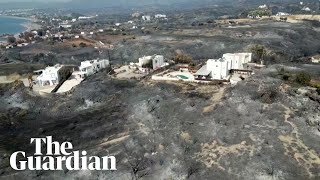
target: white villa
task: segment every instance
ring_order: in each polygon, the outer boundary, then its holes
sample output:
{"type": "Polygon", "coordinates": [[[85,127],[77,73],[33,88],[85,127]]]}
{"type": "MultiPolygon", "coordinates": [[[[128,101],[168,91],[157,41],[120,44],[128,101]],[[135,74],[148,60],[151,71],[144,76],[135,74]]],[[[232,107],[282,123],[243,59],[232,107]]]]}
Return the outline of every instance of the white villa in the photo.
{"type": "Polygon", "coordinates": [[[81,78],[84,78],[91,75],[96,73],[106,68],[110,65],[109,60],[86,60],[88,61],[83,61],[79,67],[80,72],[76,74],[78,74],[81,78]]]}
{"type": "Polygon", "coordinates": [[[220,80],[224,80],[228,79],[231,70],[245,70],[246,68],[246,64],[250,62],[251,62],[252,57],[252,53],[226,53],[228,54],[224,54],[222,58],[216,59],[209,59],[206,64],[202,67],[195,73],[196,79],[202,80],[209,79],[220,80]]]}
{"type": "Polygon", "coordinates": [[[261,5],[259,5],[258,8],[261,9],[267,9],[269,7],[265,4],[261,5]]]}
{"type": "Polygon", "coordinates": [[[279,12],[275,15],[278,16],[289,16],[291,14],[284,12],[279,12]]]}
{"type": "Polygon", "coordinates": [[[168,17],[164,14],[156,14],[155,17],[157,19],[166,18],[168,17]]]}
{"type": "Polygon", "coordinates": [[[304,7],[303,6],[302,11],[310,11],[312,10],[308,7],[304,7]]]}
{"type": "Polygon", "coordinates": [[[164,66],[165,66],[164,60],[164,56],[160,55],[156,55],[152,56],[145,56],[141,58],[139,58],[139,63],[137,65],[140,67],[144,67],[142,66],[149,64],[147,63],[152,63],[152,69],[155,70],[156,70],[164,66]]]}
{"type": "Polygon", "coordinates": [[[312,57],[311,60],[312,63],[320,63],[320,57],[312,57]]]}
{"type": "Polygon", "coordinates": [[[246,69],[245,64],[251,62],[252,58],[252,53],[226,53],[228,54],[224,54],[222,58],[227,60],[228,64],[228,70],[241,70],[246,69]]]}
{"type": "Polygon", "coordinates": [[[58,64],[52,67],[47,67],[43,70],[42,71],[41,69],[42,73],[41,75],[37,77],[37,81],[40,86],[51,86],[59,84],[60,78],[60,70],[61,70],[63,66],[58,64]]]}
{"type": "Polygon", "coordinates": [[[219,58],[221,59],[209,59],[207,62],[207,71],[208,69],[211,73],[211,78],[214,79],[226,79],[229,75],[229,73],[230,63],[223,58],[219,58]]]}
{"type": "Polygon", "coordinates": [[[151,16],[149,15],[145,15],[147,16],[142,16],[142,20],[145,21],[150,21],[151,20],[151,16]]]}

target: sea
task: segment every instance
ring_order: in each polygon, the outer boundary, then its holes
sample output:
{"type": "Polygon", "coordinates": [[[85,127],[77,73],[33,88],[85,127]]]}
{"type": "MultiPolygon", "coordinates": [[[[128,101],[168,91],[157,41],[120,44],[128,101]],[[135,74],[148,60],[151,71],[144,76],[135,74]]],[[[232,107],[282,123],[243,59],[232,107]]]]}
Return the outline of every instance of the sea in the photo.
{"type": "MultiPolygon", "coordinates": [[[[2,16],[0,14],[0,37],[1,35],[6,34],[13,34],[13,35],[17,34],[26,30],[26,29],[28,29],[21,24],[27,23],[31,20],[16,17],[2,16]]],[[[0,38],[0,40],[2,40],[1,37],[0,38]]]]}

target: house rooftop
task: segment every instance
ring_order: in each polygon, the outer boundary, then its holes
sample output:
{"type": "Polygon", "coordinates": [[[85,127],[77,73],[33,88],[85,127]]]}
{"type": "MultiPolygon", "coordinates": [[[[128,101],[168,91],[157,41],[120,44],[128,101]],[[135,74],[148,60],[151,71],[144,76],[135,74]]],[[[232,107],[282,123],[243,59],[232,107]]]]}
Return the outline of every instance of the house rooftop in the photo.
{"type": "Polygon", "coordinates": [[[195,74],[196,75],[201,76],[205,76],[209,75],[211,71],[207,69],[207,65],[205,65],[201,67],[195,74]]]}

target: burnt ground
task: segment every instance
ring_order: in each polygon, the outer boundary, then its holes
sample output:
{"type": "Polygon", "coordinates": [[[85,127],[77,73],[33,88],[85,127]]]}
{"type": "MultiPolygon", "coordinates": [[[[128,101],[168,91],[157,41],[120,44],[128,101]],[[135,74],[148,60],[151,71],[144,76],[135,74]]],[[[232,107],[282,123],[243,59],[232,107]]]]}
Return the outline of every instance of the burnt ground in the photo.
{"type": "MultiPolygon", "coordinates": [[[[141,81],[109,79],[104,71],[89,78],[68,95],[49,95],[45,97],[38,96],[30,92],[17,82],[9,85],[1,85],[0,92],[0,155],[0,179],[159,179],[320,179],[320,163],[319,124],[320,104],[307,97],[299,87],[293,87],[274,76],[275,68],[271,67],[258,73],[233,87],[214,85],[203,85],[141,81]],[[28,156],[34,154],[34,147],[29,145],[30,137],[53,136],[54,140],[72,142],[76,150],[87,150],[89,155],[97,155],[101,156],[116,155],[118,170],[114,172],[64,171],[53,172],[35,171],[14,172],[8,164],[10,153],[20,150],[26,151],[28,156]]],[[[319,66],[305,66],[306,69],[310,68],[319,73],[319,66]]]]}

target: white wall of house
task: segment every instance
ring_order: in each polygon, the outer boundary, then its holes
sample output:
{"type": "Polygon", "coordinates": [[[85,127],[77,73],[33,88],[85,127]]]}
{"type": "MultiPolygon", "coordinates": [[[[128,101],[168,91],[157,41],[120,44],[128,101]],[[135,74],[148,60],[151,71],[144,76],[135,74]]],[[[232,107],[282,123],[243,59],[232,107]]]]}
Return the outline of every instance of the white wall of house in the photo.
{"type": "Polygon", "coordinates": [[[229,64],[228,68],[229,70],[234,69],[245,69],[245,64],[251,62],[252,58],[252,53],[228,53],[223,55],[223,58],[230,63],[229,64]]]}
{"type": "Polygon", "coordinates": [[[98,72],[108,67],[110,63],[109,64],[109,60],[89,60],[81,62],[81,64],[79,68],[82,74],[86,76],[89,76],[98,72]]]}
{"type": "Polygon", "coordinates": [[[94,74],[93,67],[92,65],[86,62],[81,62],[81,66],[79,68],[82,74],[86,76],[90,76],[90,75],[94,74]]]}
{"type": "Polygon", "coordinates": [[[145,56],[141,58],[139,58],[139,61],[138,66],[142,67],[142,66],[147,64],[151,62],[152,62],[152,66],[153,70],[159,69],[160,68],[164,66],[165,64],[164,60],[164,56],[160,55],[156,55],[152,56],[145,56]]]}
{"type": "Polygon", "coordinates": [[[161,68],[164,64],[164,56],[160,55],[157,55],[152,59],[153,63],[153,70],[155,70],[161,68]]]}
{"type": "Polygon", "coordinates": [[[320,62],[320,58],[318,58],[312,57],[311,60],[312,63],[319,63],[320,62]]]}
{"type": "Polygon", "coordinates": [[[57,66],[49,67],[45,68],[40,76],[37,77],[37,80],[40,86],[45,86],[47,85],[52,86],[58,84],[59,84],[59,78],[60,80],[59,73],[60,69],[61,71],[62,66],[60,65],[55,65],[57,66]]]}
{"type": "Polygon", "coordinates": [[[141,67],[146,64],[147,64],[152,60],[152,56],[145,56],[141,58],[139,58],[139,63],[137,64],[141,67]]]}
{"type": "Polygon", "coordinates": [[[146,16],[142,16],[142,20],[146,21],[150,21],[151,20],[151,16],[147,15],[146,16]]]}
{"type": "Polygon", "coordinates": [[[218,59],[209,59],[207,62],[207,68],[210,72],[211,70],[211,78],[214,79],[224,79],[228,77],[229,73],[228,66],[229,62],[225,59],[222,58],[218,59]]]}
{"type": "Polygon", "coordinates": [[[165,18],[168,17],[164,14],[157,14],[156,13],[155,18],[165,18]]]}
{"type": "Polygon", "coordinates": [[[234,69],[238,69],[242,68],[240,67],[241,65],[239,64],[241,64],[238,56],[234,54],[228,53],[229,54],[224,54],[222,58],[226,60],[228,62],[229,62],[228,70],[234,69]]]}

